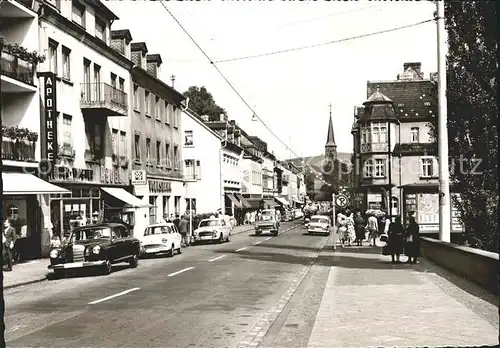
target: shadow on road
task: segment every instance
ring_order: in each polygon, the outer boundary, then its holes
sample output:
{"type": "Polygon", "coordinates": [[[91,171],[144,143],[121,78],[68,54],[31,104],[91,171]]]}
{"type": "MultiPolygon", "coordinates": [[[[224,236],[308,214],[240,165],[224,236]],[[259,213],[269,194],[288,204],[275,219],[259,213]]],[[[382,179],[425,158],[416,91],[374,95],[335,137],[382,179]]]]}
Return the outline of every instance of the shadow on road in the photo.
{"type": "MultiPolygon", "coordinates": [[[[88,277],[103,276],[99,269],[94,269],[90,268],[88,269],[81,269],[77,270],[69,271],[65,274],[64,278],[83,278],[88,277]]],[[[113,265],[112,272],[113,273],[121,271],[130,268],[130,266],[125,264],[119,264],[117,265],[113,265]]],[[[54,272],[47,273],[47,280],[57,280],[62,277],[56,276],[54,272]]]]}

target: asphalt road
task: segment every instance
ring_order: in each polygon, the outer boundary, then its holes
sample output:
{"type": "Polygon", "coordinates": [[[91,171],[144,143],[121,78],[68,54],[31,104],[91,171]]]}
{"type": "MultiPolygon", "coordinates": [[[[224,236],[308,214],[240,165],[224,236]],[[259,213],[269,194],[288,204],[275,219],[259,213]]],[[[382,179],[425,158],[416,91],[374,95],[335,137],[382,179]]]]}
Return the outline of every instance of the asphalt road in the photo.
{"type": "Polygon", "coordinates": [[[267,346],[300,346],[306,345],[323,292],[328,268],[314,268],[311,263],[329,238],[304,235],[305,229],[296,223],[283,223],[278,237],[245,233],[233,236],[230,242],[219,245],[203,245],[183,249],[183,253],[174,257],[141,260],[138,268],[118,267],[110,276],[86,276],[49,281],[5,291],[7,336],[7,347],[87,347],[91,346],[108,347],[126,346],[131,347],[232,347],[255,346],[255,342],[267,346]]]}

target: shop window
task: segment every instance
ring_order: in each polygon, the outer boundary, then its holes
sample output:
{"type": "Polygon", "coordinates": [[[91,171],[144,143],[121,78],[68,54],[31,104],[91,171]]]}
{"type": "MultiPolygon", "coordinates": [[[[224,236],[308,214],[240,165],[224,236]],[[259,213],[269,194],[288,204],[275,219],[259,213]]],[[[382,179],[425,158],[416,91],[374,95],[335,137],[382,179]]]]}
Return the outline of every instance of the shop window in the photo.
{"type": "Polygon", "coordinates": [[[163,214],[167,214],[168,216],[169,212],[169,204],[170,196],[164,196],[163,199],[163,214]]]}
{"type": "Polygon", "coordinates": [[[149,199],[149,204],[153,206],[149,208],[150,222],[152,224],[156,222],[157,204],[157,196],[150,196],[149,199]]]}
{"type": "Polygon", "coordinates": [[[175,214],[179,214],[180,216],[180,203],[181,197],[179,196],[175,196],[174,199],[174,208],[175,214]]]}
{"type": "Polygon", "coordinates": [[[15,205],[9,205],[7,208],[7,218],[11,220],[17,220],[19,217],[19,207],[15,205]]]}

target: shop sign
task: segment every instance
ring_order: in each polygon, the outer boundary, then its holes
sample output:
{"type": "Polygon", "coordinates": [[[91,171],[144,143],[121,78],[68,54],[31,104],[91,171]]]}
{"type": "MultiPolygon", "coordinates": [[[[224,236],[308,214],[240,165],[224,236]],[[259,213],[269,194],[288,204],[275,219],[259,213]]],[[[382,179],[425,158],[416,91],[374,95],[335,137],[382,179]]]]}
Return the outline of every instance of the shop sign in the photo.
{"type": "Polygon", "coordinates": [[[102,183],[113,184],[121,184],[122,182],[120,172],[119,170],[111,169],[103,167],[101,167],[101,181],[102,183]]]}
{"type": "Polygon", "coordinates": [[[47,166],[47,168],[41,168],[47,174],[52,174],[58,152],[57,133],[57,111],[56,86],[55,73],[47,72],[42,75],[44,78],[44,100],[45,104],[44,113],[44,137],[45,142],[42,155],[45,155],[45,161],[42,161],[43,165],[47,166]]]}
{"type": "Polygon", "coordinates": [[[147,184],[146,175],[146,171],[144,170],[133,170],[131,174],[131,184],[134,185],[145,185],[147,184]]]}
{"type": "Polygon", "coordinates": [[[72,168],[64,166],[57,166],[55,173],[55,180],[73,181],[77,180],[86,181],[94,181],[94,173],[92,170],[88,169],[72,168]]]}
{"type": "Polygon", "coordinates": [[[149,187],[149,191],[151,192],[158,193],[171,192],[172,190],[171,186],[171,182],[167,181],[159,180],[148,180],[149,187]]]}

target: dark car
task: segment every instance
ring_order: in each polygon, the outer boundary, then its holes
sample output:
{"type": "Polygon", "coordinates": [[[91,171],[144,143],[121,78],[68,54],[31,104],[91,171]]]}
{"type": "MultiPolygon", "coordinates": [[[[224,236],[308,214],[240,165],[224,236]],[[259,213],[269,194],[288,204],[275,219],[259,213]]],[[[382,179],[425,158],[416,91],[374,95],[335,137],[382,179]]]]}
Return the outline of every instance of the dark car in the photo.
{"type": "Polygon", "coordinates": [[[259,215],[256,220],[255,225],[255,233],[256,235],[260,235],[262,233],[270,233],[274,235],[278,235],[279,231],[279,223],[276,219],[275,215],[269,215],[259,215]]]}
{"type": "Polygon", "coordinates": [[[51,264],[47,267],[54,270],[57,275],[63,276],[67,271],[91,267],[100,268],[106,274],[110,274],[112,270],[112,264],[125,262],[129,263],[131,267],[137,268],[140,251],[140,240],[131,237],[128,229],[125,225],[117,223],[103,223],[80,227],[73,230],[66,242],[63,243],[60,248],[53,249],[50,253],[50,258],[51,264]]]}

